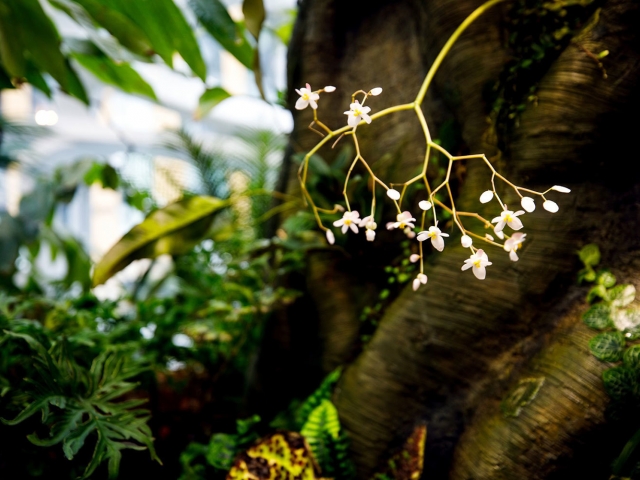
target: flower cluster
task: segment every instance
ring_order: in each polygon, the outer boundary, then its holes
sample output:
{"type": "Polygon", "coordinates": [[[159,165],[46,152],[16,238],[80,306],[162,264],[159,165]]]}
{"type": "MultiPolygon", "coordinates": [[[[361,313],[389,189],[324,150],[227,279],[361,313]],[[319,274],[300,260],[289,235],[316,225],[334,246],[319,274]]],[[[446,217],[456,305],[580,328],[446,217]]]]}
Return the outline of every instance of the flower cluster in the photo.
{"type": "Polygon", "coordinates": [[[360,90],[353,94],[349,110],[344,112],[347,116],[347,126],[333,131],[319,120],[317,115],[318,101],[322,92],[334,92],[336,87],[328,86],[314,92],[308,84],[296,91],[300,97],[296,103],[296,109],[303,109],[310,105],[315,117],[310,127],[318,124],[326,133],[322,141],[306,156],[299,173],[303,193],[313,209],[319,227],[325,231],[327,241],[332,245],[336,240],[332,230],[325,227],[319,213],[332,214],[342,210],[342,217],[333,222],[333,226],[339,228],[342,234],[365,232],[366,240],[371,242],[375,241],[377,225],[375,217],[375,187],[380,186],[386,190],[387,197],[393,202],[397,212],[395,220],[386,223],[387,230],[400,230],[410,239],[416,238],[418,253],[412,254],[409,260],[413,263],[420,262],[420,272],[413,281],[414,290],[427,283],[427,276],[424,272],[424,242],[429,241],[435,251],[443,252],[449,234],[442,231],[437,220],[437,210],[441,209],[449,213],[453,220],[452,225],[461,232],[461,247],[470,249],[470,254],[461,267],[463,271],[471,269],[477,279],[486,279],[487,267],[492,265],[486,252],[474,246],[472,237],[503,249],[512,261],[519,261],[517,251],[521,249],[527,235],[519,231],[524,227],[521,216],[536,210],[535,195],[543,199],[542,207],[549,212],[556,213],[560,207],[546,196],[550,191],[569,193],[569,188],[556,185],[543,192],[538,192],[515,185],[498,173],[484,155],[454,156],[431,140],[421,111],[412,104],[395,107],[379,112],[377,116],[405,109],[414,109],[424,128],[427,141],[427,150],[422,174],[402,184],[400,191],[391,184],[387,185],[377,177],[360,152],[356,130],[363,123],[370,124],[377,115],[370,116],[371,108],[364,105],[369,96],[378,96],[383,90],[378,87],[368,91],[360,90]],[[496,200],[500,207],[499,215],[489,221],[477,213],[460,211],[456,209],[447,178],[433,190],[426,177],[427,164],[432,150],[437,150],[448,158],[450,165],[455,161],[477,159],[483,160],[492,173],[491,182],[492,188],[481,194],[479,201],[484,204],[496,200]],[[308,163],[312,154],[329,139],[338,135],[338,140],[345,135],[350,135],[353,139],[357,152],[348,173],[344,188],[346,208],[336,205],[332,211],[317,208],[306,187],[308,163]],[[352,210],[348,200],[347,189],[351,171],[360,161],[371,176],[373,195],[370,214],[362,218],[357,210],[352,210]],[[418,221],[410,211],[401,208],[406,188],[420,179],[424,182],[429,198],[420,201],[418,205],[422,213],[420,227],[416,227],[418,221]],[[495,184],[497,178],[515,191],[520,198],[521,210],[511,211],[498,194],[495,184]],[[463,223],[463,218],[472,217],[482,222],[485,229],[491,229],[493,234],[481,235],[466,228],[463,223]],[[447,192],[449,205],[435,194],[442,190],[447,192]],[[495,237],[504,243],[497,243],[495,237]]]}

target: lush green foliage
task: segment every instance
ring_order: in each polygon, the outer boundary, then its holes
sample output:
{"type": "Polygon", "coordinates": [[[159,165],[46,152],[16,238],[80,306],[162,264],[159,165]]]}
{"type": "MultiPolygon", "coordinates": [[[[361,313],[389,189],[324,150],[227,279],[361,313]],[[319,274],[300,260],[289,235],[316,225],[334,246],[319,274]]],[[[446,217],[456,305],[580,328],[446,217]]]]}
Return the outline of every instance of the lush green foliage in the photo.
{"type": "MultiPolygon", "coordinates": [[[[591,328],[601,332],[590,340],[589,345],[592,354],[601,361],[619,363],[604,371],[602,376],[604,387],[612,401],[608,411],[610,419],[617,422],[624,421],[627,427],[640,429],[640,418],[637,413],[640,406],[640,345],[636,342],[640,337],[640,308],[634,304],[636,290],[634,286],[629,284],[617,284],[617,278],[607,269],[596,269],[602,257],[596,245],[590,244],[582,248],[578,253],[584,267],[579,274],[579,280],[594,283],[587,295],[587,301],[594,304],[583,314],[583,322],[591,328]]],[[[640,456],[637,448],[640,443],[640,434],[635,433],[613,465],[613,475],[635,477],[640,470],[640,456]]]]}

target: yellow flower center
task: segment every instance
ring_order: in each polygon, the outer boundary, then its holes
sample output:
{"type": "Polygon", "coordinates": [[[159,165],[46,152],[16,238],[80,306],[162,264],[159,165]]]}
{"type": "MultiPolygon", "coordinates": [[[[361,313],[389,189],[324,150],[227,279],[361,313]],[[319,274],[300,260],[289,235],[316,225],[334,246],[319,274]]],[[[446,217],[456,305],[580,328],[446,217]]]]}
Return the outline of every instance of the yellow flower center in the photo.
{"type": "Polygon", "coordinates": [[[348,226],[349,225],[353,222],[349,219],[345,219],[344,222],[344,224],[348,226]]]}
{"type": "Polygon", "coordinates": [[[308,93],[304,93],[301,97],[303,100],[308,101],[310,98],[308,93]]]}
{"type": "Polygon", "coordinates": [[[353,115],[355,116],[359,116],[362,115],[362,111],[359,109],[354,109],[353,111],[353,115]]]}
{"type": "Polygon", "coordinates": [[[473,264],[476,268],[480,268],[481,266],[481,261],[482,260],[478,259],[474,261],[473,264]]]}

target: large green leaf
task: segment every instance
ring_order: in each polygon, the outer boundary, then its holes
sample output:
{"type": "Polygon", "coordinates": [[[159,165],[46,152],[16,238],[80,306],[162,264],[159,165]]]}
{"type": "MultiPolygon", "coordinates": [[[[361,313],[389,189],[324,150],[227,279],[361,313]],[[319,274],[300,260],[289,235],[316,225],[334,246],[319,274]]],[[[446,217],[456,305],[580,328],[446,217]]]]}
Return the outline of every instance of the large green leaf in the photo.
{"type": "Polygon", "coordinates": [[[196,119],[201,119],[207,115],[211,110],[221,102],[231,96],[226,90],[220,87],[213,87],[215,88],[208,89],[202,94],[199,100],[199,104],[194,115],[196,119]]]}
{"type": "Polygon", "coordinates": [[[138,94],[146,96],[156,100],[156,95],[151,87],[129,64],[122,62],[116,63],[104,55],[91,55],[79,53],[73,53],[72,56],[82,66],[88,70],[104,83],[110,84],[116,86],[126,92],[134,94],[138,94]]]}
{"type": "Polygon", "coordinates": [[[112,34],[125,47],[136,54],[148,56],[154,52],[151,43],[143,31],[131,20],[125,15],[111,6],[112,2],[108,0],[73,0],[77,3],[81,5],[94,20],[112,34]]]}
{"type": "Polygon", "coordinates": [[[589,347],[594,356],[603,361],[612,362],[618,361],[622,359],[623,352],[625,345],[625,336],[620,332],[606,332],[598,335],[591,339],[589,343],[589,347]]]}
{"type": "Polygon", "coordinates": [[[244,65],[248,68],[252,70],[254,62],[254,50],[245,37],[241,27],[235,23],[229,14],[225,6],[218,0],[189,0],[189,4],[195,13],[199,21],[207,30],[227,51],[233,55],[244,65]]]}
{"type": "Polygon", "coordinates": [[[198,196],[183,199],[151,214],[140,224],[127,233],[103,258],[95,267],[93,279],[94,286],[103,283],[134,260],[142,258],[154,258],[163,254],[179,254],[184,253],[200,240],[208,228],[214,216],[227,206],[228,202],[212,197],[198,196]]]}
{"type": "Polygon", "coordinates": [[[27,50],[32,60],[39,69],[50,74],[63,88],[67,88],[69,81],[65,60],[60,48],[60,37],[51,19],[47,16],[38,0],[3,0],[5,4],[13,11],[14,19],[17,23],[20,35],[11,41],[22,43],[23,51],[27,50]]]}
{"type": "Polygon", "coordinates": [[[113,6],[126,15],[137,24],[149,39],[154,50],[169,66],[173,65],[172,55],[176,50],[196,74],[203,80],[206,76],[206,69],[197,43],[195,39],[193,31],[189,26],[181,12],[172,0],[135,1],[127,0],[112,0],[113,6]]]}

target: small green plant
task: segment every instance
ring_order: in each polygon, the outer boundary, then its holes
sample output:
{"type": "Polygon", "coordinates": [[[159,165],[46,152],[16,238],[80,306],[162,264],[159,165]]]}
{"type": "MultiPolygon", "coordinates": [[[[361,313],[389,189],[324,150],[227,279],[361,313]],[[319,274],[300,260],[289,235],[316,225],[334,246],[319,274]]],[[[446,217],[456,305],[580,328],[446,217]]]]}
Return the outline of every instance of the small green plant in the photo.
{"type": "MultiPolygon", "coordinates": [[[[604,388],[612,400],[608,410],[611,420],[640,421],[636,413],[640,404],[640,343],[635,342],[640,338],[640,308],[634,305],[636,288],[629,284],[618,284],[615,276],[608,269],[597,269],[602,256],[597,245],[588,244],[577,253],[584,267],[579,273],[579,281],[593,283],[587,295],[587,302],[592,304],[582,317],[585,324],[591,328],[600,332],[589,341],[589,349],[594,356],[602,361],[617,364],[605,370],[602,375],[604,388]]],[[[636,455],[636,448],[640,443],[640,429],[629,441],[618,458],[613,463],[612,473],[616,476],[626,476],[631,470],[640,471],[640,462],[636,455]]]]}
{"type": "Polygon", "coordinates": [[[147,400],[129,396],[138,384],[129,380],[140,374],[144,369],[128,360],[130,352],[107,350],[96,357],[88,369],[77,362],[65,341],[53,344],[48,348],[30,335],[8,332],[2,340],[3,347],[7,347],[7,342],[20,340],[26,342],[31,354],[31,371],[18,399],[25,405],[23,410],[12,420],[2,419],[5,424],[17,425],[40,411],[43,425],[49,428],[49,438],[41,438],[35,433],[27,437],[36,446],[49,447],[61,443],[65,456],[71,461],[88,441],[95,441],[94,452],[81,478],[90,478],[100,464],[107,461],[110,479],[117,477],[123,449],[141,450],[148,449],[153,459],[161,462],[154,451],[152,434],[148,425],[149,411],[137,408],[147,400]]]}

